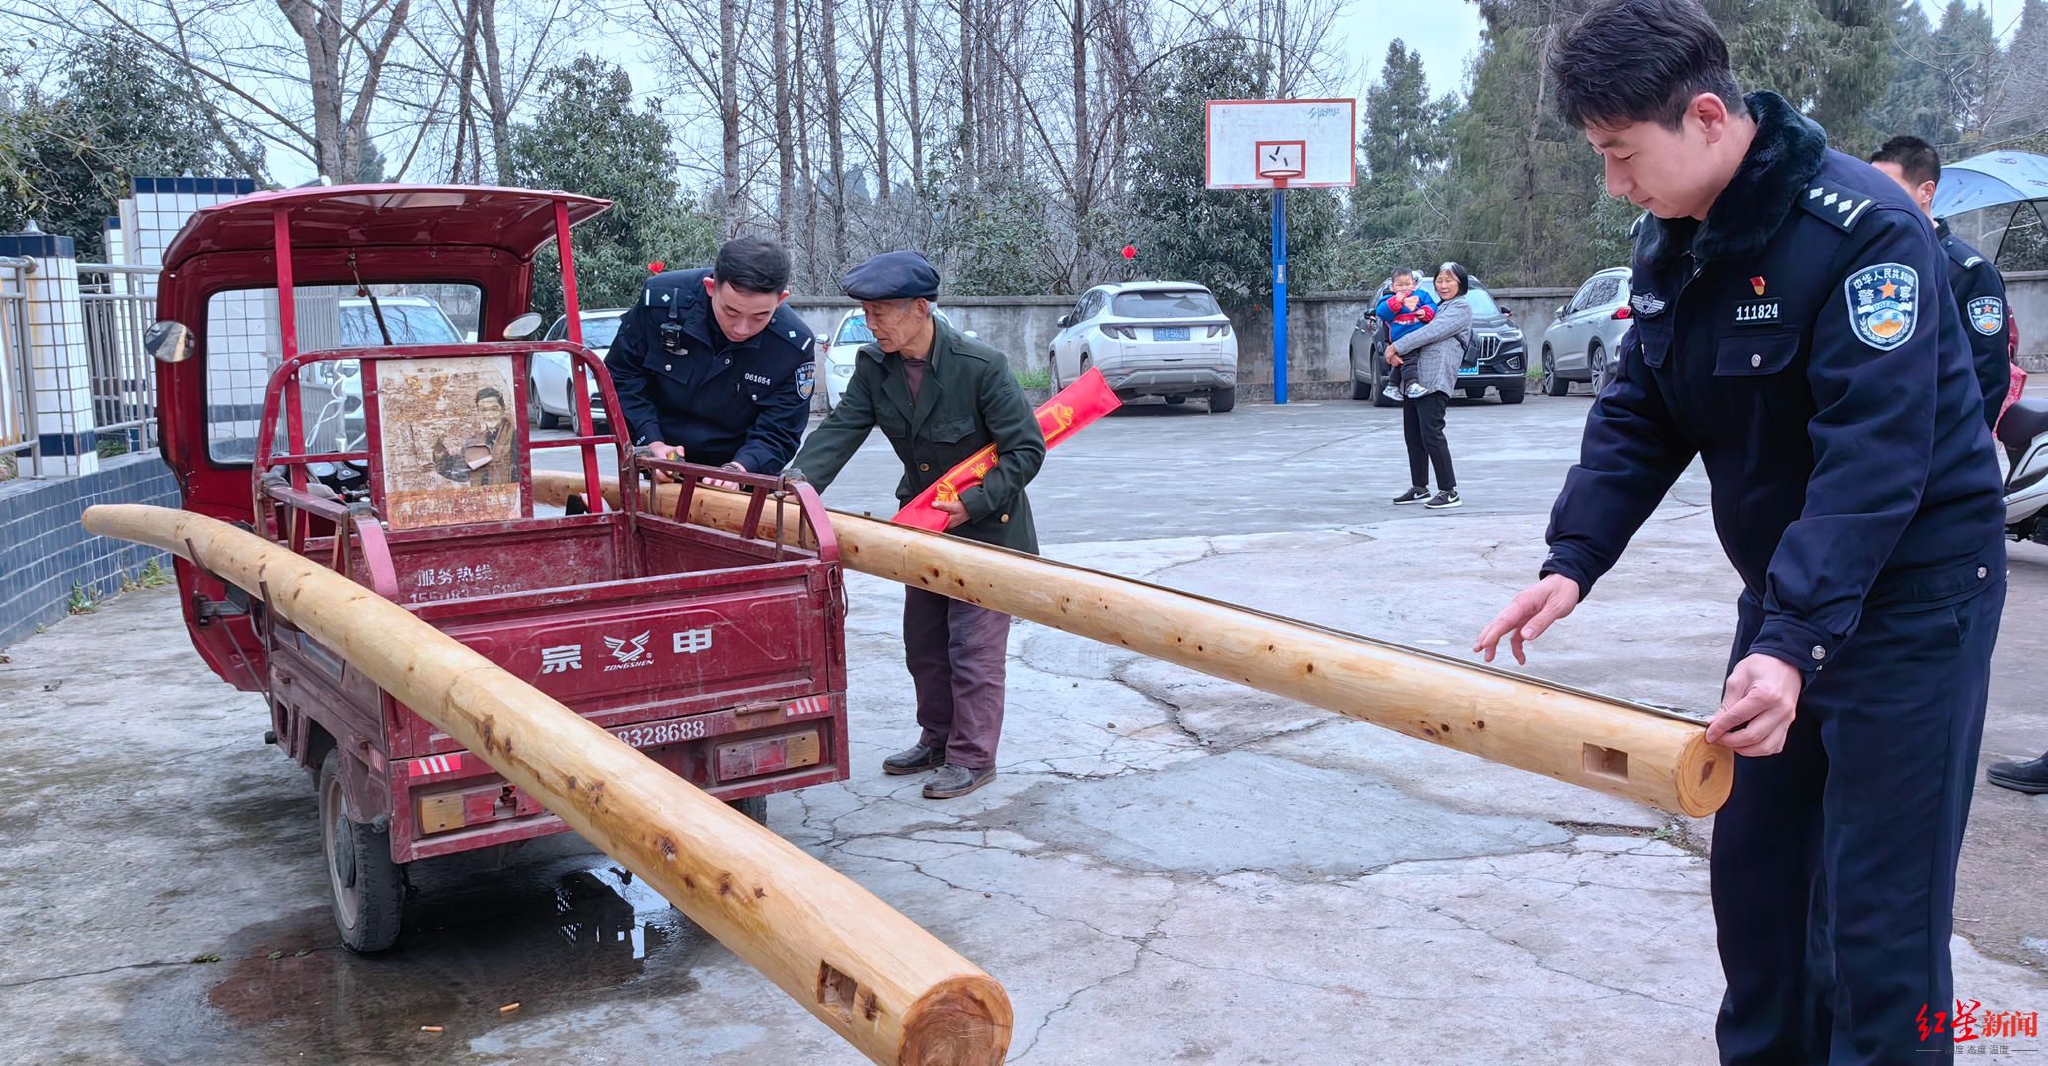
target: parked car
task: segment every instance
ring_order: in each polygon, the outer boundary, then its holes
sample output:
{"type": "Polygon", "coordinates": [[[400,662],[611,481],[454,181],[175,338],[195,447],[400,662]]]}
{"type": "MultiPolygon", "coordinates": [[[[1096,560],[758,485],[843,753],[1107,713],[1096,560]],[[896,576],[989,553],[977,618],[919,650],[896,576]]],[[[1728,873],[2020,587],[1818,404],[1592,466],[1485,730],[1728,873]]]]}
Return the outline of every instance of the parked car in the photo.
{"type": "MultiPolygon", "coordinates": [[[[535,352],[530,361],[527,404],[529,422],[537,428],[552,429],[570,422],[574,413],[569,356],[559,351],[535,352]]],[[[607,356],[626,308],[603,308],[583,311],[580,316],[584,344],[601,360],[607,356]]],[[[593,375],[585,375],[585,388],[591,404],[593,423],[607,423],[602,396],[593,375]]],[[[560,314],[541,339],[551,341],[567,338],[567,317],[560,314]]]]}
{"type": "MultiPolygon", "coordinates": [[[[820,369],[823,374],[827,409],[836,408],[845,388],[851,379],[860,346],[874,342],[874,336],[866,325],[864,313],[858,306],[845,312],[830,333],[819,335],[817,342],[820,353],[820,369]]],[[[932,313],[937,320],[951,324],[950,319],[935,306],[932,313]]],[[[965,331],[964,335],[970,338],[978,336],[975,331],[965,331]]]]}
{"type": "Polygon", "coordinates": [[[1208,288],[1191,282],[1136,281],[1095,286],[1082,295],[1072,312],[1061,316],[1049,352],[1051,386],[1055,392],[1096,366],[1119,398],[1126,400],[1141,396],[1161,396],[1170,404],[1181,404],[1190,396],[1205,398],[1210,413],[1228,412],[1235,406],[1238,344],[1230,321],[1208,288]]]}
{"type": "Polygon", "coordinates": [[[1556,309],[1553,322],[1545,331],[1541,353],[1542,387],[1549,396],[1565,396],[1572,382],[1590,382],[1597,393],[1608,383],[1623,339],[1632,325],[1630,268],[1619,267],[1602,270],[1588,278],[1570,301],[1556,309]]]}
{"type": "MultiPolygon", "coordinates": [[[[301,290],[300,313],[315,321],[301,326],[300,339],[311,350],[327,344],[339,348],[383,347],[387,332],[392,346],[462,344],[462,336],[437,301],[427,296],[379,295],[373,307],[369,297],[332,297],[338,287],[308,287],[301,290]],[[326,316],[320,307],[334,307],[333,330],[330,335],[317,320],[326,316]]],[[[350,450],[363,434],[363,386],[357,359],[340,359],[311,364],[298,376],[302,408],[305,414],[307,439],[319,441],[337,451],[350,450]]],[[[331,469],[331,464],[313,464],[317,468],[331,469]]]]}
{"type": "MultiPolygon", "coordinates": [[[[1459,388],[1469,398],[1482,399],[1489,388],[1497,390],[1504,404],[1522,403],[1527,388],[1525,343],[1522,332],[1512,321],[1511,313],[1500,306],[1475,274],[1466,297],[1473,313],[1472,342],[1458,371],[1459,388]]],[[[1391,291],[1391,277],[1382,280],[1371,303],[1355,321],[1349,344],[1353,400],[1371,399],[1377,407],[1392,407],[1399,403],[1384,394],[1390,369],[1384,360],[1386,324],[1372,311],[1391,291]]],[[[1416,272],[1423,284],[1431,284],[1429,271],[1416,272]]]]}

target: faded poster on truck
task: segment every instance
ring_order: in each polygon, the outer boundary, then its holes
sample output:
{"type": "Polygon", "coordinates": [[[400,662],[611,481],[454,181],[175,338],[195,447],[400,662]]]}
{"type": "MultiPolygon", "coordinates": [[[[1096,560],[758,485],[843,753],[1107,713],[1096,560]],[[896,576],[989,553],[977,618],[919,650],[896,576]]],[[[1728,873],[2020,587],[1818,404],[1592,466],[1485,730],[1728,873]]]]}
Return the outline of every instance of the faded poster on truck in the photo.
{"type": "Polygon", "coordinates": [[[520,474],[524,466],[513,402],[513,368],[510,356],[380,361],[377,372],[386,519],[392,529],[406,529],[515,519],[522,516],[520,474]]]}

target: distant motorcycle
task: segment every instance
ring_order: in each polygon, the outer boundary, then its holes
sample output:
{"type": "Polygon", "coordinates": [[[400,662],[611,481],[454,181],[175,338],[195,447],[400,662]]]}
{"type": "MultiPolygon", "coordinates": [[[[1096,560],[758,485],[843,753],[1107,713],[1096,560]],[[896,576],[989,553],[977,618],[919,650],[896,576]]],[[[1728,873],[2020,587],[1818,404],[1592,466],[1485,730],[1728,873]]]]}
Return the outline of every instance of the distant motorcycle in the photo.
{"type": "Polygon", "coordinates": [[[2048,523],[2044,523],[2044,509],[2048,509],[2048,399],[2018,399],[2006,408],[1997,425],[1997,436],[2010,461],[2010,471],[2005,483],[2006,533],[2015,540],[2048,543],[2048,523]]]}

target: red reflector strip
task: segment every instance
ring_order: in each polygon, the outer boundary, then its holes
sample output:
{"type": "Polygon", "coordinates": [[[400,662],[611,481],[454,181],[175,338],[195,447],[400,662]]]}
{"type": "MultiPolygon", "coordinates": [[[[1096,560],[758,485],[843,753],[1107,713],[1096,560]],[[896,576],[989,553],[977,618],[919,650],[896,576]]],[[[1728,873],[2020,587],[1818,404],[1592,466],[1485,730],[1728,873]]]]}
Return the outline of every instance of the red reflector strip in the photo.
{"type": "Polygon", "coordinates": [[[408,777],[416,777],[461,771],[466,767],[463,753],[446,755],[432,756],[414,761],[408,769],[408,777]]]}
{"type": "Polygon", "coordinates": [[[785,712],[787,718],[798,718],[822,715],[829,713],[833,707],[830,697],[822,696],[814,696],[794,701],[786,706],[785,712]]]}

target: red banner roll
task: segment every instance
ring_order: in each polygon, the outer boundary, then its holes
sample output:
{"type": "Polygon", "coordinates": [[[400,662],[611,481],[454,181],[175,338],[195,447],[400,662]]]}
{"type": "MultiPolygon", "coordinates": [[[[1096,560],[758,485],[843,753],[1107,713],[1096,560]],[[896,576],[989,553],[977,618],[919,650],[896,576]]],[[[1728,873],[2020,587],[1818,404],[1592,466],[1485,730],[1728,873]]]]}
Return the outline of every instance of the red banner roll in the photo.
{"type": "MultiPolygon", "coordinates": [[[[1120,401],[1107,385],[1098,368],[1092,368],[1035,411],[1048,450],[1120,405],[1120,401]]],[[[891,519],[893,523],[942,533],[947,527],[950,515],[934,506],[936,500],[955,501],[961,493],[980,484],[997,463],[996,447],[990,444],[959,464],[927,488],[891,519]]]]}

